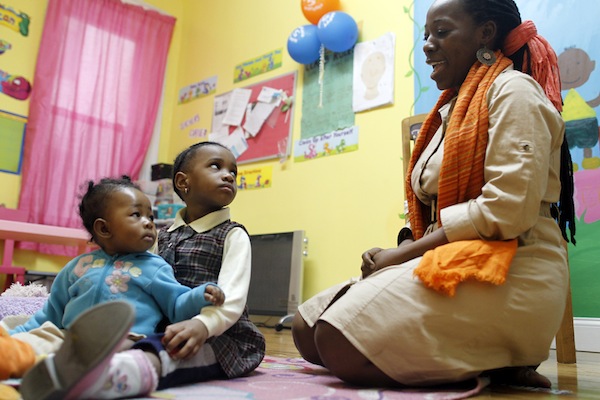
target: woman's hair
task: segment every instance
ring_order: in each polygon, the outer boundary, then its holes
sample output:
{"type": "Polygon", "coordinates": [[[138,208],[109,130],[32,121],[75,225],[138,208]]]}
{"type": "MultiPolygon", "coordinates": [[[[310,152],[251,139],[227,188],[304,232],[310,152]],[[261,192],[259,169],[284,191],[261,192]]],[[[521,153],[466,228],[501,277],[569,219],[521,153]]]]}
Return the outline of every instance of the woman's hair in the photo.
{"type": "Polygon", "coordinates": [[[176,158],[174,162],[173,171],[173,188],[176,194],[183,200],[183,197],[181,193],[177,188],[175,180],[176,174],[179,172],[184,172],[188,169],[190,161],[191,161],[198,150],[203,147],[208,145],[219,146],[228,149],[220,143],[208,141],[200,142],[193,145],[182,151],[176,158]]]}
{"type": "Polygon", "coordinates": [[[130,177],[124,175],[120,178],[103,178],[97,183],[91,180],[81,186],[87,186],[86,192],[81,196],[81,200],[79,204],[79,214],[85,228],[91,235],[95,240],[93,226],[96,219],[104,217],[107,210],[108,202],[108,198],[116,191],[126,188],[134,188],[139,190],[139,187],[131,181],[130,177]]]}
{"type": "MultiPolygon", "coordinates": [[[[492,51],[502,47],[508,35],[508,34],[522,22],[520,13],[516,4],[513,0],[462,0],[465,11],[471,16],[476,24],[481,24],[490,20],[496,23],[497,35],[492,51]]],[[[526,44],[509,57],[513,62],[516,70],[524,71],[523,64],[525,53],[529,50],[526,44]]],[[[528,66],[525,66],[525,70],[528,70],[528,66]]]]}
{"type": "MultiPolygon", "coordinates": [[[[491,20],[496,23],[497,37],[492,50],[501,49],[513,62],[515,69],[530,75],[541,85],[548,97],[558,110],[562,112],[562,100],[560,96],[560,80],[556,55],[545,39],[538,35],[534,25],[529,20],[522,25],[520,13],[516,4],[513,0],[461,0],[466,13],[470,15],[477,25],[491,20]],[[523,31],[521,35],[510,35],[513,30],[516,32],[523,31]],[[531,41],[529,45],[527,38],[531,41]]],[[[569,241],[566,231],[568,226],[570,234],[570,241],[575,244],[575,215],[573,199],[574,186],[571,156],[565,135],[561,149],[561,168],[560,172],[561,190],[558,211],[555,216],[559,224],[564,239],[569,241]]]]}

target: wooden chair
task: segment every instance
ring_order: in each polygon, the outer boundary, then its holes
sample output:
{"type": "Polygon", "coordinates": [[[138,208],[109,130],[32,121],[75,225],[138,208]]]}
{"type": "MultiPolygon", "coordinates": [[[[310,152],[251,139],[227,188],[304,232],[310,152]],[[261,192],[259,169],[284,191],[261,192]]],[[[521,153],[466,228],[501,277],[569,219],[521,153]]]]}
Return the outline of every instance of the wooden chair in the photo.
{"type": "MultiPolygon", "coordinates": [[[[13,256],[15,244],[15,240],[9,239],[4,239],[3,263],[0,266],[0,274],[6,275],[5,281],[2,292],[3,291],[10,287],[12,283],[19,282],[25,285],[25,278],[26,268],[12,265],[13,256]]],[[[27,218],[26,212],[19,210],[0,207],[0,220],[19,221],[26,222],[27,218]]]]}
{"type": "MultiPolygon", "coordinates": [[[[576,354],[572,302],[570,283],[569,285],[567,300],[562,322],[556,336],[556,349],[557,361],[560,363],[569,364],[576,363],[576,354]]],[[[402,122],[402,143],[403,165],[404,177],[408,173],[408,169],[413,143],[421,126],[425,119],[426,114],[418,114],[418,115],[407,117],[402,122]]],[[[568,244],[564,242],[565,248],[568,244]]]]}

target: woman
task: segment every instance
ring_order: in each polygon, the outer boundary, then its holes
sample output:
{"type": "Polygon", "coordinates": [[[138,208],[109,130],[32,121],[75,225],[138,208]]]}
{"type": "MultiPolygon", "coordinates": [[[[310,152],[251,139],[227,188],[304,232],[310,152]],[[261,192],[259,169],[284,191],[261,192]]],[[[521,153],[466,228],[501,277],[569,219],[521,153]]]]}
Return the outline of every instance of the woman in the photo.
{"type": "Polygon", "coordinates": [[[567,256],[563,244],[566,222],[552,219],[551,206],[559,200],[573,237],[572,193],[564,189],[562,199],[560,174],[564,176],[567,190],[573,185],[568,163],[562,163],[565,174],[561,174],[561,156],[569,156],[564,141],[564,124],[561,115],[560,82],[554,53],[529,20],[523,23],[513,0],[435,0],[426,17],[424,53],[433,70],[431,77],[443,93],[419,132],[406,184],[410,227],[401,230],[397,249],[371,249],[363,254],[362,279],[353,284],[342,284],[323,292],[301,305],[293,323],[293,335],[297,348],[306,360],[326,367],[337,377],[353,384],[374,386],[429,385],[460,381],[486,373],[495,381],[532,386],[550,387],[550,382],[533,368],[547,358],[549,347],[562,319],[568,284],[567,256]],[[444,271],[435,268],[439,260],[449,263],[444,271]],[[467,267],[463,260],[476,260],[467,267]]]}

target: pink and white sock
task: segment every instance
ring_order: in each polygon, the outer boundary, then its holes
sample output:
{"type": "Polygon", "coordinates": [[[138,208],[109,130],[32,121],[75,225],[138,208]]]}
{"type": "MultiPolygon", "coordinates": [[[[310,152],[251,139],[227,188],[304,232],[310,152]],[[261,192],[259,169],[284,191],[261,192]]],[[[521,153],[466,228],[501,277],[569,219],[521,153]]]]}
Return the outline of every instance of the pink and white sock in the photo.
{"type": "Polygon", "coordinates": [[[106,399],[117,399],[148,394],[156,390],[158,383],[158,376],[154,367],[142,350],[135,349],[117,353],[113,357],[108,368],[95,385],[87,390],[81,398],[106,399]]]}

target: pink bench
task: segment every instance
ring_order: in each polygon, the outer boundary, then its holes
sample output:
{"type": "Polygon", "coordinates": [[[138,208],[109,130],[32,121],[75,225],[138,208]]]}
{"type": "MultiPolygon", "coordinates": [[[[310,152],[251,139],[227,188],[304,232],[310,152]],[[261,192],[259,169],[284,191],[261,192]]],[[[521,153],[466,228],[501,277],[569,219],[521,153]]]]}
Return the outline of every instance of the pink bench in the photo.
{"type": "Polygon", "coordinates": [[[89,233],[82,229],[59,227],[25,222],[26,220],[26,214],[24,211],[0,207],[0,240],[4,240],[4,249],[2,265],[0,267],[0,274],[5,274],[6,278],[3,291],[15,282],[25,283],[25,278],[26,268],[13,265],[13,258],[15,243],[20,241],[24,241],[71,246],[77,246],[81,254],[86,251],[92,246],[89,242],[89,233]]]}

